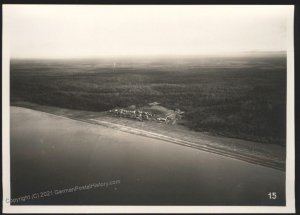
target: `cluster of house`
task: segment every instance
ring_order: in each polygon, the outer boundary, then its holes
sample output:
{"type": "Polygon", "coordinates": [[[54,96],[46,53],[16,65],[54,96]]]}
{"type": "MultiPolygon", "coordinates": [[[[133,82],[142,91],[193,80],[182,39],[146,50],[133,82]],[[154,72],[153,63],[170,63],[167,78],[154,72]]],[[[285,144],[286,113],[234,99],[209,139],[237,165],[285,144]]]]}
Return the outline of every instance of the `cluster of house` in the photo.
{"type": "Polygon", "coordinates": [[[109,110],[109,113],[119,117],[123,117],[137,120],[142,121],[144,120],[162,122],[162,123],[171,124],[175,124],[176,121],[182,117],[183,112],[178,109],[177,110],[167,114],[164,117],[156,115],[150,112],[139,110],[129,110],[121,108],[114,108],[116,109],[109,110]]]}
{"type": "Polygon", "coordinates": [[[111,113],[117,116],[120,116],[128,118],[135,119],[140,121],[145,120],[149,120],[153,119],[154,115],[152,113],[144,111],[138,110],[128,110],[120,108],[115,108],[115,109],[108,111],[111,113]]]}

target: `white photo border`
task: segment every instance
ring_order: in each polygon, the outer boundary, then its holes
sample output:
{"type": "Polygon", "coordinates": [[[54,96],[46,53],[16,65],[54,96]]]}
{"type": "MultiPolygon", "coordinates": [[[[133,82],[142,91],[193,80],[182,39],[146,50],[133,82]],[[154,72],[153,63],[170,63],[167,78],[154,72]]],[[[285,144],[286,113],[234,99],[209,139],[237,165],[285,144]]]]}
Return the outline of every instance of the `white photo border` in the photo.
{"type": "MultiPolygon", "coordinates": [[[[288,8],[289,12],[287,19],[287,98],[286,115],[287,116],[286,139],[286,206],[19,206],[11,205],[4,199],[10,199],[10,138],[10,59],[9,36],[7,30],[7,22],[6,15],[9,11],[9,8],[15,5],[4,4],[3,7],[2,48],[2,133],[2,165],[3,209],[3,213],[294,213],[295,211],[295,125],[294,94],[294,5],[281,5],[288,8]]],[[[189,5],[180,5],[184,7],[189,5]]]]}

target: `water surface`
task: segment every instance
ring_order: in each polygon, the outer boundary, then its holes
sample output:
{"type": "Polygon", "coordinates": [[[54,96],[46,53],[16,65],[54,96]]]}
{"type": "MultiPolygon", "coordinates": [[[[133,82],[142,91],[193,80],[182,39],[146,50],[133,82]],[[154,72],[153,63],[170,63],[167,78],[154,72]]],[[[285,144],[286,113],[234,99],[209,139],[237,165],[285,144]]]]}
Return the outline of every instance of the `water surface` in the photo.
{"type": "Polygon", "coordinates": [[[285,173],[277,170],[252,164],[245,162],[159,140],[122,132],[109,128],[64,118],[28,109],[16,107],[11,107],[11,138],[10,142],[11,160],[11,187],[12,199],[45,191],[51,191],[105,181],[120,180],[120,184],[113,186],[97,188],[36,199],[29,199],[17,204],[40,205],[285,205],[285,173]],[[269,200],[268,192],[276,192],[278,197],[274,200],[269,200]]]}

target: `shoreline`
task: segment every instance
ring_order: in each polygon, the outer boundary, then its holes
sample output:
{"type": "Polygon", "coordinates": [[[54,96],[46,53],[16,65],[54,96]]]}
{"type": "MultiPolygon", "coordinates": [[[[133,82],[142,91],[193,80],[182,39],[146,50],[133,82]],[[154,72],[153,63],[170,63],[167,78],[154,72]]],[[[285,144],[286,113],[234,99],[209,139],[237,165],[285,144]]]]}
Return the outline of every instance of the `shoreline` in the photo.
{"type": "MultiPolygon", "coordinates": [[[[42,112],[56,116],[83,122],[107,127],[124,132],[161,140],[187,147],[189,147],[208,152],[254,164],[276,169],[281,171],[285,171],[285,160],[279,158],[274,155],[268,155],[258,150],[256,145],[261,145],[261,147],[265,147],[267,152],[268,148],[272,149],[270,145],[262,145],[258,143],[231,138],[222,137],[218,137],[208,134],[203,134],[199,132],[185,131],[181,128],[172,127],[172,126],[167,127],[158,123],[152,125],[148,122],[134,122],[136,121],[122,118],[117,118],[109,116],[104,112],[97,112],[73,110],[61,108],[39,105],[27,102],[20,103],[14,103],[9,105],[12,106],[30,109],[42,112]],[[256,146],[252,148],[252,151],[245,149],[244,145],[250,143],[256,146]],[[175,129],[179,129],[183,130],[178,133],[175,129]],[[226,145],[226,142],[232,145],[226,145]]],[[[283,149],[277,147],[280,155],[283,149]]]]}

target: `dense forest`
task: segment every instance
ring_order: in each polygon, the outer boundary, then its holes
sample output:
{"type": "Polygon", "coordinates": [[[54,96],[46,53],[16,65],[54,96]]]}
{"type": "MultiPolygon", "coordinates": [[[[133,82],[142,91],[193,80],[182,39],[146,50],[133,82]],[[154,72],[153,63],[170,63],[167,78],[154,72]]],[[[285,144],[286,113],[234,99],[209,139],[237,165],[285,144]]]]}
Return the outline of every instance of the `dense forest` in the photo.
{"type": "Polygon", "coordinates": [[[126,107],[132,105],[141,106],[155,101],[168,108],[173,109],[177,108],[185,112],[183,119],[179,122],[193,130],[210,132],[214,134],[250,140],[265,143],[271,143],[285,145],[286,107],[286,59],[283,55],[273,57],[254,57],[199,59],[195,58],[189,59],[180,59],[148,60],[134,59],[117,61],[117,67],[113,68],[115,60],[83,60],[79,61],[73,60],[12,60],[10,77],[11,81],[11,105],[19,101],[25,101],[45,105],[81,110],[104,111],[117,107],[126,107]]]}

